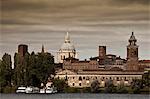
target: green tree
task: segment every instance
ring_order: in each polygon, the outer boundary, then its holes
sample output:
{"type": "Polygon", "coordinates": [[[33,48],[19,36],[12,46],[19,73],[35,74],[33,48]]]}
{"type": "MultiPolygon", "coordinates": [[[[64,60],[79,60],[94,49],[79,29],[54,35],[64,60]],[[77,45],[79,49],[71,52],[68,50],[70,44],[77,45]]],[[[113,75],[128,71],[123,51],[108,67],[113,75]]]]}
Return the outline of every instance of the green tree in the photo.
{"type": "Polygon", "coordinates": [[[113,80],[107,80],[105,84],[105,92],[108,93],[115,93],[116,92],[116,88],[113,83],[113,80]]]}
{"type": "Polygon", "coordinates": [[[15,53],[14,58],[14,76],[15,84],[18,86],[22,85],[26,86],[27,84],[28,76],[28,74],[27,71],[28,73],[27,69],[29,65],[28,63],[30,54],[28,53],[25,54],[25,56],[21,56],[17,53],[15,53]]]}
{"type": "Polygon", "coordinates": [[[142,79],[134,79],[132,82],[131,87],[134,93],[140,93],[140,89],[142,89],[142,79]]]}
{"type": "Polygon", "coordinates": [[[46,83],[47,79],[50,75],[51,74],[53,74],[53,76],[55,72],[54,67],[54,56],[53,56],[49,53],[38,53],[36,60],[36,65],[38,68],[36,70],[36,76],[39,78],[40,82],[46,83]]]}
{"type": "Polygon", "coordinates": [[[142,77],[143,85],[143,87],[150,87],[150,70],[146,72],[145,72],[142,77]]]}
{"type": "Polygon", "coordinates": [[[57,88],[58,92],[64,92],[64,91],[68,86],[65,80],[63,79],[61,79],[55,78],[53,81],[54,86],[57,88]]]}
{"type": "Polygon", "coordinates": [[[2,58],[2,60],[0,60],[0,87],[1,85],[0,91],[2,92],[4,87],[9,86],[10,88],[11,84],[12,71],[12,67],[11,56],[9,54],[5,53],[2,58]]]}
{"type": "Polygon", "coordinates": [[[122,84],[120,85],[118,85],[116,91],[117,89],[117,93],[128,93],[128,91],[124,85],[122,84]]]}
{"type": "Polygon", "coordinates": [[[94,80],[91,84],[91,92],[94,92],[95,93],[99,91],[99,87],[100,83],[99,84],[98,80],[94,80]]]}

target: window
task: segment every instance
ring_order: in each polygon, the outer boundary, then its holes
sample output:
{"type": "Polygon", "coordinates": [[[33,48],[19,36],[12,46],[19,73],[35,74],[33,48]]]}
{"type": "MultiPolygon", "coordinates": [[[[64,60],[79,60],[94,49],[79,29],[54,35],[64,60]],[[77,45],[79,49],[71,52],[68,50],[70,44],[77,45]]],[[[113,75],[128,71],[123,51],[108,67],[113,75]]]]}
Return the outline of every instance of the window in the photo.
{"type": "Polygon", "coordinates": [[[80,75],[79,80],[82,81],[82,77],[80,75]]]}
{"type": "Polygon", "coordinates": [[[79,77],[79,80],[82,80],[82,77],[79,77]]]}
{"type": "Polygon", "coordinates": [[[73,83],[72,85],[74,86],[76,84],[73,83]]]}
{"type": "Polygon", "coordinates": [[[73,79],[75,78],[74,76],[73,79]]]}
{"type": "Polygon", "coordinates": [[[82,78],[85,79],[85,77],[82,78]]]}
{"type": "Polygon", "coordinates": [[[79,86],[81,86],[81,83],[79,83],[79,86]]]}
{"type": "Polygon", "coordinates": [[[62,59],[65,59],[65,55],[64,58],[62,59]]]}
{"type": "Polygon", "coordinates": [[[117,81],[119,81],[119,77],[117,77],[117,81]]]}
{"type": "Polygon", "coordinates": [[[104,80],[105,78],[106,77],[101,78],[104,80]]]}

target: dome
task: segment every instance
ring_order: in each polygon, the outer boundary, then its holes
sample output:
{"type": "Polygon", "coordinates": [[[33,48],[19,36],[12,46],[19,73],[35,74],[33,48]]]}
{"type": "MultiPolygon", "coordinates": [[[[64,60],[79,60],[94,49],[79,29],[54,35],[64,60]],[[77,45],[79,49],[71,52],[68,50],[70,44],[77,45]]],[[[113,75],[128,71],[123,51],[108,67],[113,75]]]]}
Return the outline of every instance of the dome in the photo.
{"type": "Polygon", "coordinates": [[[61,47],[60,50],[63,51],[75,51],[75,48],[73,44],[72,45],[70,41],[70,37],[68,33],[68,31],[65,37],[65,41],[61,47]]]}
{"type": "Polygon", "coordinates": [[[75,51],[75,48],[73,44],[69,43],[64,43],[61,47],[60,51],[61,50],[66,50],[71,51],[75,51]]]}

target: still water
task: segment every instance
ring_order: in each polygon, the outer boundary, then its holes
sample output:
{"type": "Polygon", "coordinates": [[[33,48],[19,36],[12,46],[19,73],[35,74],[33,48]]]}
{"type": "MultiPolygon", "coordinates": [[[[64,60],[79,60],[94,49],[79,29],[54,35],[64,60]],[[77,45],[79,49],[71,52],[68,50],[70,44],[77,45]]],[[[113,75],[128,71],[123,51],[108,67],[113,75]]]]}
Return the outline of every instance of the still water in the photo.
{"type": "Polygon", "coordinates": [[[83,93],[78,93],[66,94],[62,93],[64,94],[0,94],[0,99],[150,99],[150,95],[136,94],[99,94],[83,93]]]}

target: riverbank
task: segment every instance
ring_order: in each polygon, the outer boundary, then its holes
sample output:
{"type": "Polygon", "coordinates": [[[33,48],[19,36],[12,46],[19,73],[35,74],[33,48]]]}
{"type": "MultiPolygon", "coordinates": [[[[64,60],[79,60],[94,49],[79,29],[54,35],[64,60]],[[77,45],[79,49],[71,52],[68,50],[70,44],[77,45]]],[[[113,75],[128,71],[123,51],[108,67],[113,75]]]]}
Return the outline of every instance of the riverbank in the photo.
{"type": "MultiPolygon", "coordinates": [[[[90,87],[80,88],[70,87],[66,87],[68,88],[63,88],[65,89],[57,93],[101,93],[106,94],[104,93],[109,94],[107,93],[116,94],[150,94],[150,90],[147,86],[147,88],[139,89],[133,89],[130,87],[126,87],[119,89],[118,90],[116,86],[116,88],[114,87],[113,89],[109,89],[109,90],[105,88],[100,88],[96,91],[98,92],[91,92],[91,88],[90,87]]],[[[10,87],[8,86],[2,89],[4,90],[0,93],[15,93],[17,88],[18,87],[10,87]]]]}

